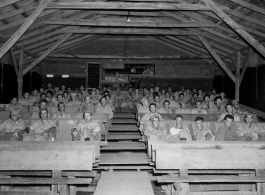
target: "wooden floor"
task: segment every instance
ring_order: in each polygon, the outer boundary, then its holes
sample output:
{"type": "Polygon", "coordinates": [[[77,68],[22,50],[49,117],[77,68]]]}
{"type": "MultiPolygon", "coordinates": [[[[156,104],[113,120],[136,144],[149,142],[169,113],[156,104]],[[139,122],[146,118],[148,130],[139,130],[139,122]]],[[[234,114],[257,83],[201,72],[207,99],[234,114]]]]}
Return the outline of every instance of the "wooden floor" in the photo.
{"type": "Polygon", "coordinates": [[[97,185],[94,195],[154,195],[153,189],[150,180],[149,176],[147,172],[102,172],[101,175],[100,179],[97,185]]]}

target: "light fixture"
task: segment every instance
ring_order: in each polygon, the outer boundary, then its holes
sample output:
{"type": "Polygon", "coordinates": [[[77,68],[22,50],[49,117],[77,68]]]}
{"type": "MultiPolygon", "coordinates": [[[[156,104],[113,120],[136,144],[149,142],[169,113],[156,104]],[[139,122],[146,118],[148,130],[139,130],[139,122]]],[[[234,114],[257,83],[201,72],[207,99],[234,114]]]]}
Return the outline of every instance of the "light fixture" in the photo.
{"type": "Polygon", "coordinates": [[[62,75],[62,78],[69,78],[69,75],[62,75]]]}
{"type": "Polygon", "coordinates": [[[130,19],[130,12],[128,11],[127,23],[128,22],[132,21],[130,19]]]}
{"type": "Polygon", "coordinates": [[[55,77],[51,74],[47,74],[46,77],[50,78],[55,77]]]}

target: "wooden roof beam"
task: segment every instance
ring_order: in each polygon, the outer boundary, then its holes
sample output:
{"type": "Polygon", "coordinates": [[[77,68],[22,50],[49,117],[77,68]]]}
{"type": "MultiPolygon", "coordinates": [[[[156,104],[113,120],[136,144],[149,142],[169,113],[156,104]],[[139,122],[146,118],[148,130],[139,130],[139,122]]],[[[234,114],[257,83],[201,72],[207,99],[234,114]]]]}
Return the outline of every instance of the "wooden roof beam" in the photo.
{"type": "MultiPolygon", "coordinates": [[[[51,3],[48,7],[48,9],[84,9],[101,10],[105,10],[103,9],[110,10],[116,9],[119,10],[175,10],[173,11],[182,10],[205,11],[207,11],[211,10],[207,6],[199,4],[193,4],[181,3],[183,4],[175,3],[138,3],[116,2],[102,2],[96,1],[98,2],[57,2],[51,3]]],[[[225,6],[221,7],[225,10],[228,8],[225,6]]]]}
{"type": "Polygon", "coordinates": [[[193,57],[189,56],[178,56],[180,55],[172,56],[124,56],[102,55],[79,55],[61,54],[52,54],[48,56],[50,57],[65,58],[76,58],[93,59],[137,59],[141,60],[150,59],[192,59],[208,59],[208,58],[196,56],[193,57]]]}
{"type": "Polygon", "coordinates": [[[166,35],[185,36],[194,36],[199,34],[191,32],[186,31],[182,31],[166,30],[151,29],[147,29],[125,28],[92,28],[90,29],[84,29],[72,30],[68,30],[56,31],[59,33],[70,33],[89,34],[132,34],[151,35],[166,35]]]}
{"type": "Polygon", "coordinates": [[[6,53],[17,41],[26,31],[38,17],[51,1],[52,0],[43,0],[39,5],[36,10],[32,13],[32,15],[28,17],[24,24],[19,28],[7,42],[1,47],[0,52],[0,60],[6,53]]]}
{"type": "Polygon", "coordinates": [[[248,33],[239,25],[234,21],[224,12],[213,2],[209,0],[202,0],[206,5],[210,7],[215,14],[220,18],[238,34],[247,42],[256,50],[263,56],[265,57],[265,49],[262,44],[261,44],[248,33]]]}
{"type": "Polygon", "coordinates": [[[23,75],[24,75],[37,65],[44,59],[49,55],[65,41],[72,35],[71,33],[63,35],[56,43],[55,43],[48,49],[38,58],[35,60],[23,70],[23,75]]]}
{"type": "Polygon", "coordinates": [[[239,0],[228,0],[231,1],[234,3],[244,7],[253,11],[260,13],[260,14],[265,15],[265,9],[259,7],[253,4],[249,3],[245,1],[239,0]]]}
{"type": "Polygon", "coordinates": [[[234,75],[224,62],[216,52],[207,41],[203,36],[198,36],[199,39],[208,51],[216,61],[223,69],[228,75],[232,80],[234,83],[235,81],[235,77],[234,75]]]}
{"type": "Polygon", "coordinates": [[[0,8],[10,5],[17,2],[22,1],[20,0],[3,0],[5,1],[1,1],[0,4],[0,8]]]}
{"type": "Polygon", "coordinates": [[[131,22],[123,21],[105,21],[85,20],[81,20],[61,19],[51,19],[43,23],[48,24],[64,25],[85,26],[91,26],[102,27],[100,26],[109,27],[136,27],[141,28],[139,27],[158,28],[185,28],[204,27],[213,27],[215,23],[209,22],[181,22],[167,21],[159,22],[147,21],[139,22],[129,21],[131,22]]]}

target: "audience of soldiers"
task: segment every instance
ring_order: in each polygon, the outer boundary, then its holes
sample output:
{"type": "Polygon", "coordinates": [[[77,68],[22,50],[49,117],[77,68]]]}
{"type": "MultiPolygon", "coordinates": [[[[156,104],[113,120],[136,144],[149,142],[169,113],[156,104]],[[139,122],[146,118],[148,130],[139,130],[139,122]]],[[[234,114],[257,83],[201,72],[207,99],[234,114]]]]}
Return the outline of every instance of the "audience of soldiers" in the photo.
{"type": "Polygon", "coordinates": [[[53,88],[52,84],[48,82],[47,89],[33,90],[31,93],[25,92],[22,98],[18,99],[14,96],[5,110],[10,112],[10,119],[3,121],[0,127],[0,141],[2,136],[9,136],[8,140],[39,141],[52,141],[56,135],[57,128],[55,123],[50,119],[56,119],[71,118],[72,116],[66,112],[66,107],[78,107],[78,112],[83,114],[83,118],[72,131],[73,140],[79,141],[100,140],[101,134],[101,127],[95,122],[92,119],[94,113],[108,113],[110,121],[113,117],[114,111],[128,110],[133,111],[137,106],[137,112],[142,114],[141,120],[149,120],[151,123],[142,127],[141,132],[145,139],[164,140],[184,140],[189,141],[193,140],[202,141],[251,141],[264,140],[263,135],[265,129],[253,123],[254,115],[241,108],[238,100],[234,100],[230,103],[227,99],[224,92],[217,94],[216,90],[212,90],[209,94],[205,94],[202,90],[191,89],[191,90],[183,88],[174,91],[171,86],[161,90],[158,86],[140,89],[129,87],[127,91],[122,91],[118,88],[113,92],[110,87],[97,88],[89,92],[85,90],[84,86],[80,86],[80,90],[72,91],[71,87],[62,86],[53,88]],[[27,111],[26,106],[38,106],[38,110],[32,112],[31,119],[37,120],[28,127],[25,121],[20,118],[20,113],[27,111]],[[214,114],[219,116],[217,120],[222,122],[221,126],[215,127],[209,122],[204,122],[204,116],[208,114],[214,114]],[[175,119],[176,125],[169,129],[161,114],[176,114],[175,119]],[[188,114],[198,115],[190,126],[186,126],[183,122],[183,115],[188,114]],[[53,113],[47,112],[50,106],[57,107],[59,111],[53,113]],[[245,114],[244,121],[240,121],[240,115],[245,114]],[[236,126],[236,122],[242,122],[236,126]]]}

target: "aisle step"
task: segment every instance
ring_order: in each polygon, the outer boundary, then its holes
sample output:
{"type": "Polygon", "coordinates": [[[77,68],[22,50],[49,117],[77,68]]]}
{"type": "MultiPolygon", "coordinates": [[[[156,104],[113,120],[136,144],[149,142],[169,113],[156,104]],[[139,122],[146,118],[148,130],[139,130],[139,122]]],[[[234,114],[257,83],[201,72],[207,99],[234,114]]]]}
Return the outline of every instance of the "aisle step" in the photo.
{"type": "Polygon", "coordinates": [[[120,123],[121,124],[137,124],[137,121],[134,119],[114,119],[116,118],[112,119],[112,124],[120,123]]]}
{"type": "Polygon", "coordinates": [[[102,153],[100,157],[100,165],[109,164],[149,164],[149,162],[147,160],[146,154],[106,154],[102,153]]]}
{"type": "Polygon", "coordinates": [[[116,124],[112,125],[109,129],[109,133],[111,131],[139,131],[138,129],[140,128],[135,125],[130,125],[132,124],[128,125],[114,125],[116,124]]]}
{"type": "Polygon", "coordinates": [[[140,134],[136,135],[113,135],[109,134],[108,136],[108,140],[130,140],[141,139],[141,138],[140,134]]]}
{"type": "Polygon", "coordinates": [[[107,195],[105,194],[112,195],[154,195],[154,193],[150,180],[150,178],[147,172],[102,172],[101,177],[97,185],[94,195],[107,195]]]}
{"type": "Polygon", "coordinates": [[[144,143],[132,142],[127,143],[119,142],[113,142],[115,143],[110,142],[109,141],[108,146],[106,146],[100,149],[103,151],[112,150],[145,150],[146,148],[145,144],[144,143]]]}
{"type": "Polygon", "coordinates": [[[140,135],[140,132],[112,132],[110,133],[108,134],[110,135],[140,135]]]}
{"type": "Polygon", "coordinates": [[[135,119],[136,118],[135,115],[114,115],[114,117],[112,118],[117,119],[135,119]]]}

